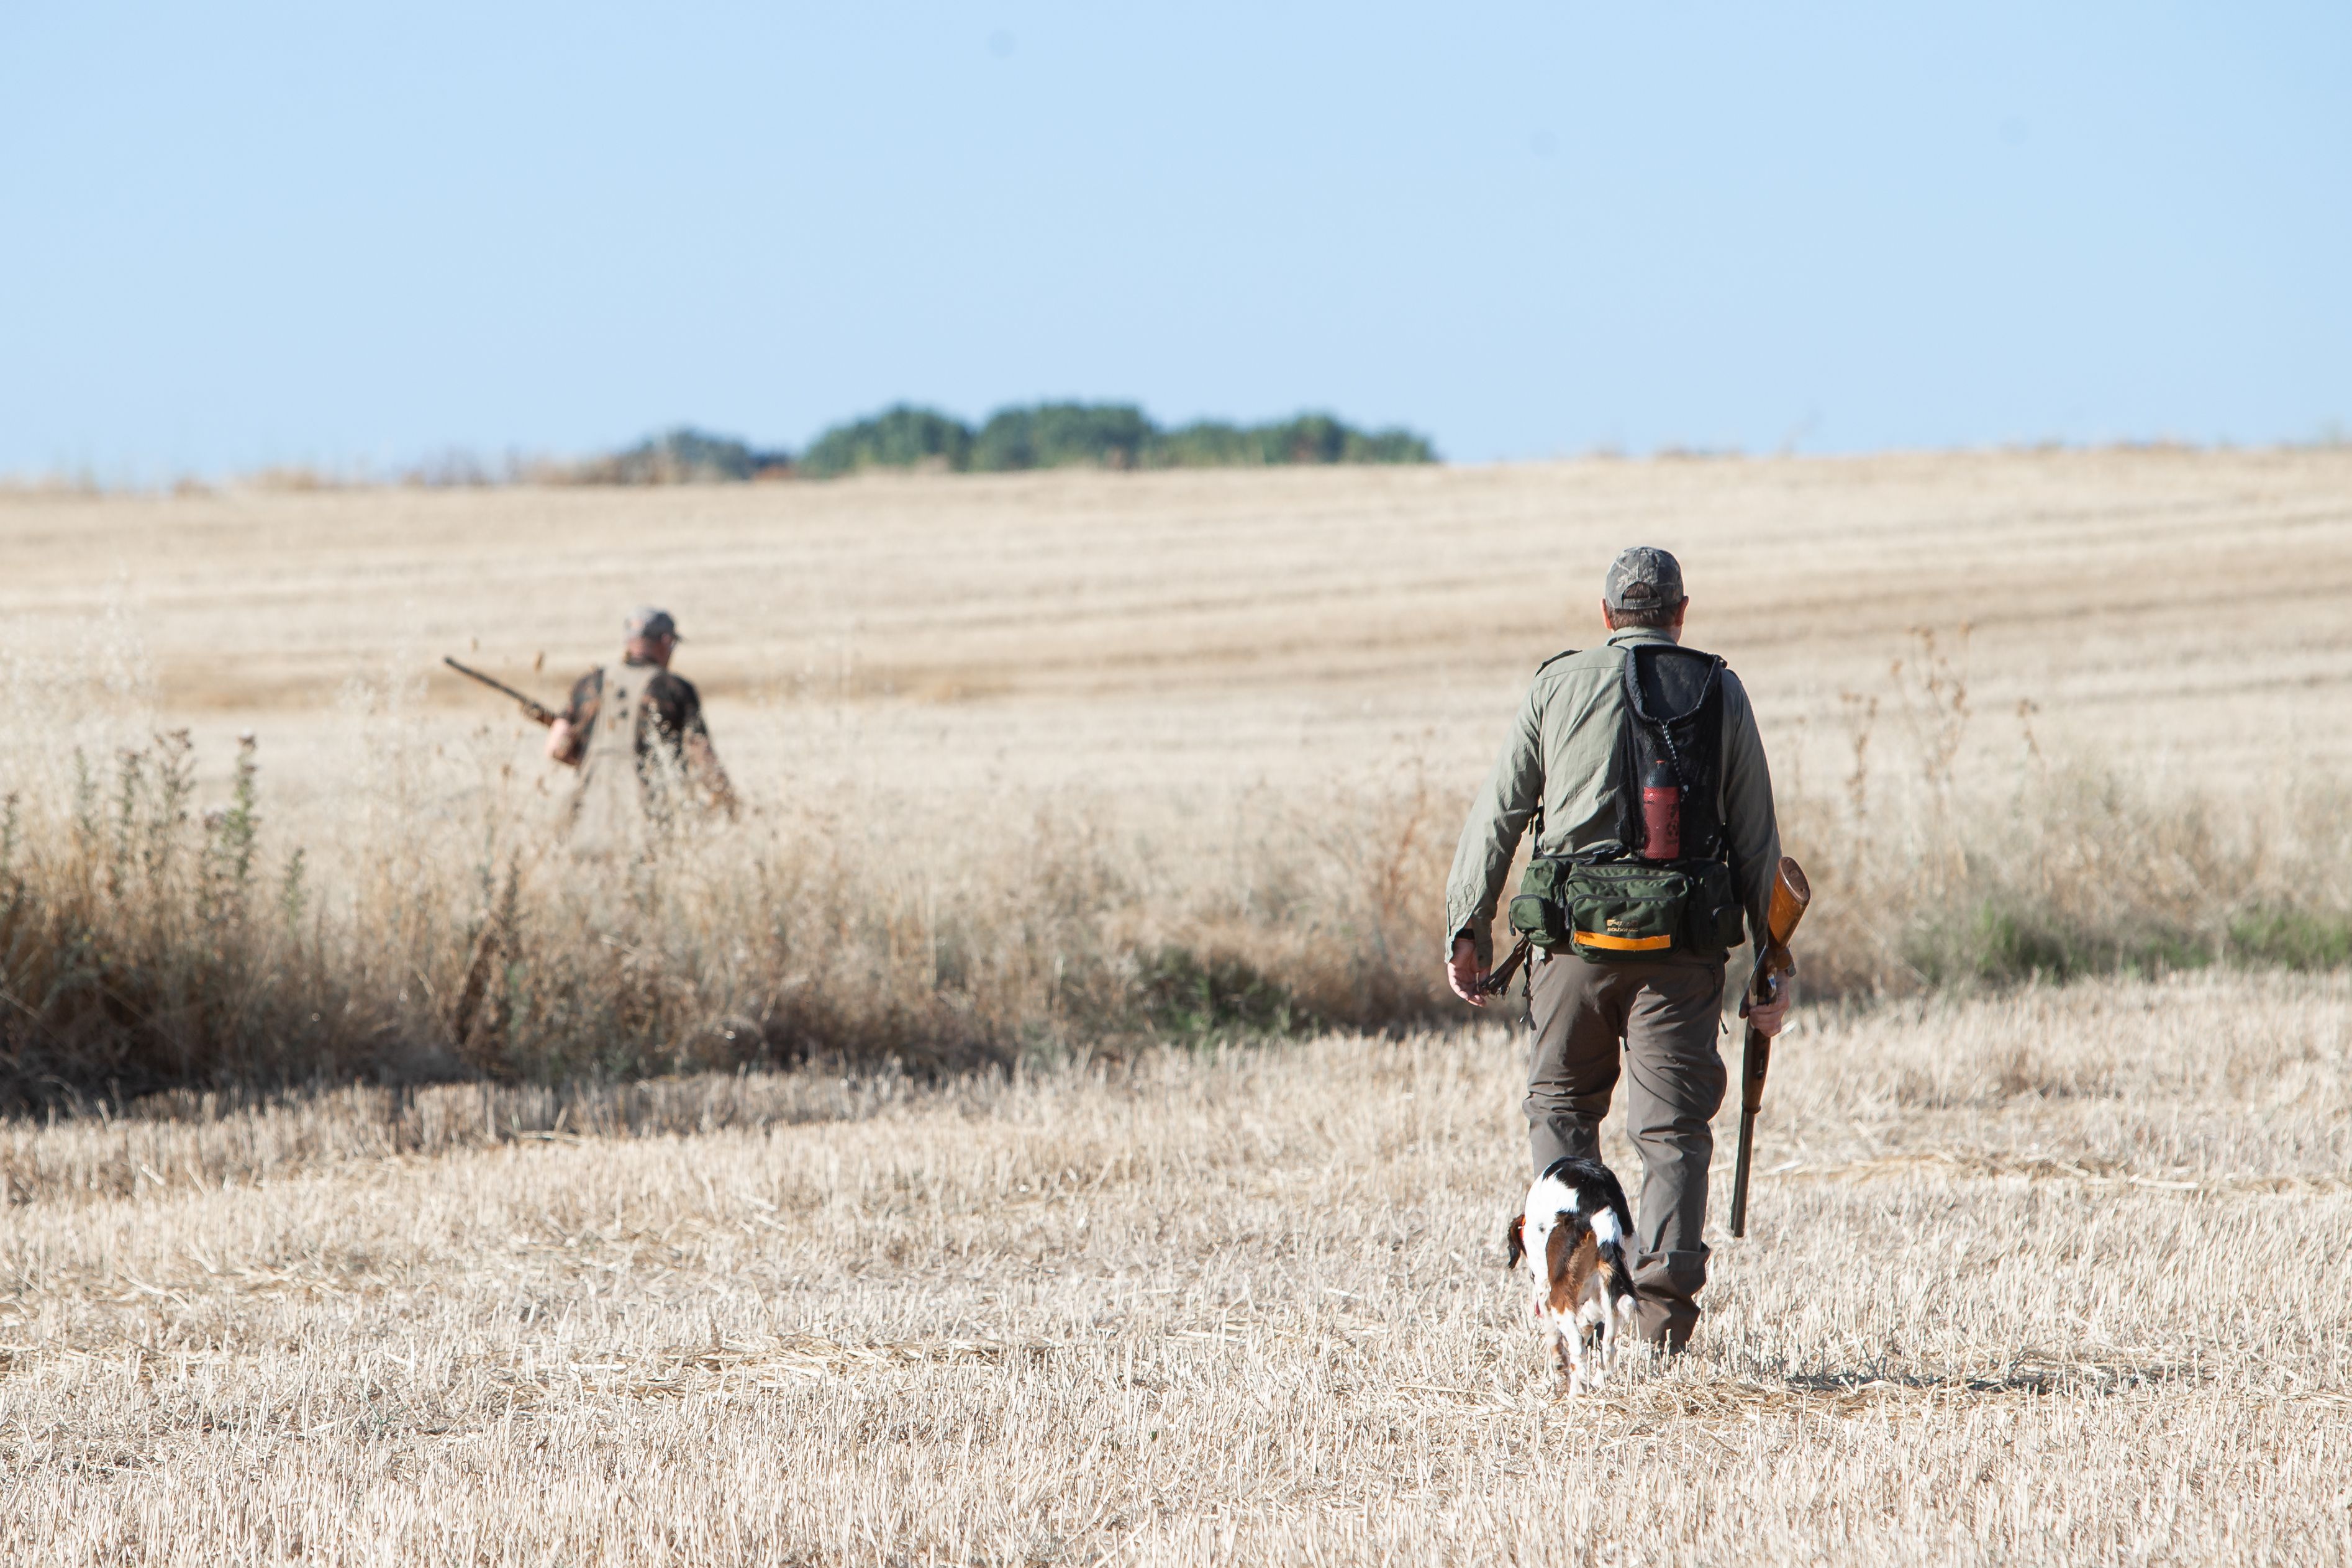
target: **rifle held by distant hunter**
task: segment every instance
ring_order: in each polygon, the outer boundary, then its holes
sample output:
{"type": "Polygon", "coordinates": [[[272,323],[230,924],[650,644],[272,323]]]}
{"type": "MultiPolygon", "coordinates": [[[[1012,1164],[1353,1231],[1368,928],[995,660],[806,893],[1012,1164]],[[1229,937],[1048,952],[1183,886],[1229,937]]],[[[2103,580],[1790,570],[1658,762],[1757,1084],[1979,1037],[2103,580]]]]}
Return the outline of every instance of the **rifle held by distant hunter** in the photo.
{"type": "Polygon", "coordinates": [[[444,664],[455,671],[514,700],[520,705],[524,715],[539,725],[552,726],[560,715],[522,692],[450,657],[445,656],[444,664]]]}
{"type": "MultiPolygon", "coordinates": [[[[1751,1007],[1768,1005],[1795,972],[1795,962],[1787,946],[1810,904],[1811,893],[1805,875],[1793,859],[1782,857],[1776,870],[1768,912],[1766,942],[1759,948],[1754,967],[1739,1009],[1744,1019],[1751,1007]]],[[[1734,1238],[1744,1237],[1755,1120],[1761,1104],[1772,1040],[1751,1026],[1746,1030],[1741,1089],[1741,1116],[1729,1227],[1734,1238]]]]}

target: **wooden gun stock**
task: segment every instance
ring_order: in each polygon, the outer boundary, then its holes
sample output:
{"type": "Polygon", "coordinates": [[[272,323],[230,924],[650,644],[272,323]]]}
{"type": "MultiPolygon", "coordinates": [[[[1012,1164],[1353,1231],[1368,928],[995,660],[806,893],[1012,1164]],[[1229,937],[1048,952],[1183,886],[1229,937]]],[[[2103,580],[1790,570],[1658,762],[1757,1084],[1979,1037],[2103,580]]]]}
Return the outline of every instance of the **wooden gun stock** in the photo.
{"type": "MultiPolygon", "coordinates": [[[[1759,952],[1740,1009],[1743,1018],[1752,1006],[1767,1005],[1796,967],[1788,945],[1810,905],[1811,887],[1796,861],[1783,856],[1777,867],[1768,911],[1768,939],[1759,952]]],[[[1729,1228],[1734,1238],[1744,1238],[1755,1119],[1761,1104],[1769,1061],[1771,1040],[1751,1027],[1745,1030],[1741,1090],[1741,1117],[1729,1228]]]]}

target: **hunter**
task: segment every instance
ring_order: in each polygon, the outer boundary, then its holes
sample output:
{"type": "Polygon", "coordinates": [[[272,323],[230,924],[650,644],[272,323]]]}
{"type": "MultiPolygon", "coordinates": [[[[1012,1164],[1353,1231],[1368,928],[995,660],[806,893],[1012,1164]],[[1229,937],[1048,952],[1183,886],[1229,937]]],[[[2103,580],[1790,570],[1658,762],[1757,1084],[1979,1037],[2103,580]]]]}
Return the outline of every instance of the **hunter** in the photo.
{"type": "Polygon", "coordinates": [[[645,827],[666,828],[677,822],[681,806],[735,813],[737,798],[711,742],[695,685],[667,669],[680,638],[670,612],[649,606],[635,609],[625,622],[625,644],[617,664],[591,670],[573,685],[567,706],[549,727],[547,756],[583,773],[572,811],[574,847],[590,851],[646,842],[645,827]]]}
{"type": "MultiPolygon", "coordinates": [[[[1761,942],[1780,842],[1767,762],[1747,694],[1722,659],[1680,647],[1688,604],[1678,563],[1665,549],[1637,546],[1621,552],[1607,572],[1600,611],[1609,635],[1602,646],[1560,653],[1539,666],[1489,781],[1473,801],[1447,885],[1448,984],[1470,1006],[1485,1006],[1497,896],[1523,832],[1533,827],[1532,858],[1510,925],[1531,943],[1528,991],[1533,1041],[1525,1108],[1536,1170],[1565,1156],[1600,1158],[1599,1130],[1624,1062],[1630,1062],[1627,1130],[1643,1165],[1631,1252],[1643,1339],[1679,1352],[1696,1326],[1709,1250],[1703,1238],[1714,1117],[1727,1086],[1719,1045],[1727,955],[1747,930],[1761,942]]],[[[1780,1030],[1789,1000],[1784,989],[1748,1018],[1768,1038],[1780,1030]]]]}

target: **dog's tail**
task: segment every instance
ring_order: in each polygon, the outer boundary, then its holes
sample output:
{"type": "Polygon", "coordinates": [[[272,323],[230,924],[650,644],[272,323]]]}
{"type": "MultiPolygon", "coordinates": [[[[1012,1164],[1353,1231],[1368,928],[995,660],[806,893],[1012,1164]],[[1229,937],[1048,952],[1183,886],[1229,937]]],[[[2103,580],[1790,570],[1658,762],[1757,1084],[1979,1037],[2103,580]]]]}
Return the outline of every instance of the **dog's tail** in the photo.
{"type": "Polygon", "coordinates": [[[1601,1243],[1599,1249],[1607,1291],[1612,1308],[1621,1312],[1630,1313],[1639,1302],[1639,1291],[1621,1244],[1614,1240],[1601,1243]]]}
{"type": "Polygon", "coordinates": [[[1605,1166],[1600,1166],[1598,1174],[1606,1202],[1618,1223],[1621,1239],[1633,1235],[1633,1218],[1622,1186],[1613,1172],[1605,1166]]]}

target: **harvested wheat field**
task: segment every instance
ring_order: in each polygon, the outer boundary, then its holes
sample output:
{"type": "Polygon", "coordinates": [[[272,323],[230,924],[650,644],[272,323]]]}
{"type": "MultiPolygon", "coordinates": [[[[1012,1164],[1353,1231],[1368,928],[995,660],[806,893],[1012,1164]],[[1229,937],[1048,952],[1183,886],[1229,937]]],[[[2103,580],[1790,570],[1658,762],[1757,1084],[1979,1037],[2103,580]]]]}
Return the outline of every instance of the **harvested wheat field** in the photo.
{"type": "Polygon", "coordinates": [[[6,716],[0,774],[0,1559],[106,1563],[2346,1562],[2352,1547],[2352,453],[2139,451],[1374,470],[1046,475],[635,490],[246,492],[160,498],[0,495],[6,716]],[[1608,557],[1637,540],[1683,556],[1696,643],[1727,654],[1755,693],[1789,839],[1817,890],[1799,951],[1812,997],[1776,1053],[1749,1238],[1721,1237],[1697,1350],[1570,1404],[1545,1365],[1499,1234],[1526,1181],[1518,1035],[1442,995],[1438,896],[1463,809],[1537,660],[1588,639],[1608,557]],[[637,600],[676,610],[747,817],[677,841],[621,901],[557,847],[562,786],[512,710],[436,670],[450,652],[553,699],[637,600]]]}
{"type": "Polygon", "coordinates": [[[1412,1029],[1457,1018],[1430,963],[1433,919],[1461,814],[1538,660],[1593,635],[1599,575],[1626,540],[1664,542],[1686,559],[1696,643],[1726,653],[1755,693],[1790,847],[1822,894],[1805,954],[1814,995],[1906,996],[1960,983],[2252,962],[2321,968],[2352,960],[2352,451],[1937,454],[1837,460],[1590,462],[1516,467],[1090,473],[665,488],[297,491],[160,497],[0,497],[6,580],[0,872],[35,893],[0,920],[0,980],[31,1012],[0,1010],[0,1111],[268,1074],[569,1076],[756,1068],[823,1055],[956,1064],[1223,1027],[1412,1029]],[[612,646],[623,606],[644,599],[675,609],[748,817],[670,858],[625,930],[593,928],[559,843],[565,777],[509,703],[440,669],[451,652],[552,699],[612,646]]]}
{"type": "Polygon", "coordinates": [[[211,775],[226,774],[226,737],[249,727],[302,801],[349,779],[368,696],[421,683],[416,719],[443,742],[487,723],[525,740],[499,701],[438,669],[451,653],[554,698],[579,670],[614,655],[622,610],[643,600],[673,607],[689,638],[677,665],[704,687],[720,741],[778,794],[854,787],[900,798],[1071,786],[1210,800],[1402,760],[1466,789],[1537,660],[1592,639],[1601,573],[1625,542],[1658,542],[1683,556],[1695,606],[1690,634],[1747,675],[1782,770],[1832,789],[1851,764],[1843,695],[1884,698],[1886,730],[1899,725],[1888,666],[1927,628],[1949,653],[1965,622],[1980,733],[1965,765],[1997,781],[2021,750],[2016,705],[2030,700],[2041,743],[2169,779],[2254,781],[2290,763],[2352,763],[2347,727],[2291,721],[2352,697],[2352,450],[1916,455],[1832,460],[1591,461],[1553,465],[874,478],[845,483],[625,489],[249,491],[191,497],[0,497],[0,537],[12,568],[0,591],[16,668],[147,701],[207,742],[211,775]]]}
{"type": "Polygon", "coordinates": [[[2109,984],[1805,1019],[1780,1051],[1750,1239],[1718,1241],[1710,1315],[1695,1353],[1570,1404],[1541,1361],[1520,1284],[1499,1271],[1499,1228],[1520,1173],[1514,1039],[1501,1031],[1144,1055],[933,1088],[814,1076],[700,1081],[553,1107],[544,1095],[450,1087],[398,1105],[373,1092],[212,1124],[125,1122],[0,1134],[14,1203],[0,1224],[0,1462],[10,1480],[0,1547],[10,1561],[593,1563],[2343,1562],[2352,1544],[2352,989],[2340,977],[2109,984]]]}

